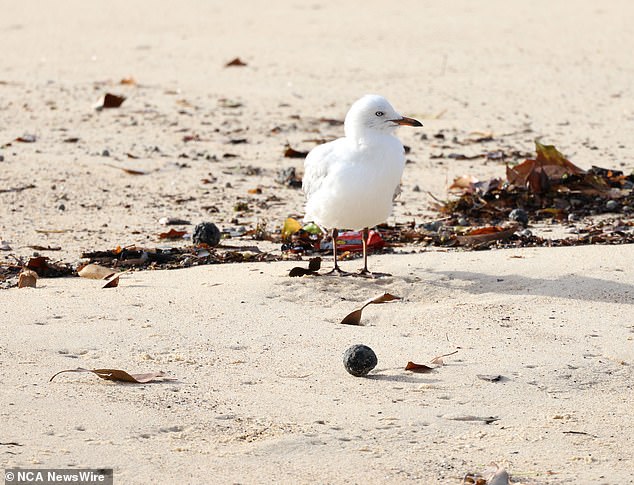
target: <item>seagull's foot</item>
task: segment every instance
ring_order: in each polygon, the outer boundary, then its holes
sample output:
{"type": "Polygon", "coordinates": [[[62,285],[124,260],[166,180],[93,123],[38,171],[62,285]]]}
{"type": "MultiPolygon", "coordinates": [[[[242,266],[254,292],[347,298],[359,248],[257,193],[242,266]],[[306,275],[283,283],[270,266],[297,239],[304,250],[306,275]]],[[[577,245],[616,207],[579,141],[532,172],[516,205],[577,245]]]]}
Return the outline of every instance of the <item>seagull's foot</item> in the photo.
{"type": "Polygon", "coordinates": [[[322,273],[321,276],[353,276],[353,273],[348,272],[343,270],[337,266],[331,270],[325,273],[322,273]]]}
{"type": "Polygon", "coordinates": [[[389,277],[393,275],[388,273],[383,273],[371,272],[367,269],[363,269],[353,275],[360,277],[371,279],[376,279],[384,277],[389,277]]]}

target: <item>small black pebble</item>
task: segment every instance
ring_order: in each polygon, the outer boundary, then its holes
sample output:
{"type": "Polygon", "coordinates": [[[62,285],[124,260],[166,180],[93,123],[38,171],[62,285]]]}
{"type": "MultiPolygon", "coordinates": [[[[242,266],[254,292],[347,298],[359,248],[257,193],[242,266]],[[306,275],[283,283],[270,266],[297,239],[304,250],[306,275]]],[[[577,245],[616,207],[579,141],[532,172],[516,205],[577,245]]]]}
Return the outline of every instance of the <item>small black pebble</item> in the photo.
{"type": "Polygon", "coordinates": [[[0,155],[0,162],[3,162],[4,160],[4,156],[2,155],[0,155]]]}
{"type": "Polygon", "coordinates": [[[104,149],[101,154],[104,157],[109,157],[110,155],[110,154],[109,150],[105,149],[104,149]]]}
{"type": "Polygon", "coordinates": [[[511,211],[509,215],[509,219],[520,223],[525,226],[528,222],[528,213],[522,209],[515,209],[511,211]]]}
{"type": "Polygon", "coordinates": [[[195,226],[193,233],[192,240],[195,245],[202,244],[206,244],[209,246],[214,247],[218,245],[220,241],[221,237],[221,233],[217,226],[213,223],[205,222],[206,223],[201,223],[195,226]]]}
{"type": "Polygon", "coordinates": [[[344,366],[348,373],[354,376],[361,377],[366,375],[377,365],[378,361],[377,357],[373,350],[366,345],[356,344],[347,349],[344,354],[343,359],[344,366]]]}

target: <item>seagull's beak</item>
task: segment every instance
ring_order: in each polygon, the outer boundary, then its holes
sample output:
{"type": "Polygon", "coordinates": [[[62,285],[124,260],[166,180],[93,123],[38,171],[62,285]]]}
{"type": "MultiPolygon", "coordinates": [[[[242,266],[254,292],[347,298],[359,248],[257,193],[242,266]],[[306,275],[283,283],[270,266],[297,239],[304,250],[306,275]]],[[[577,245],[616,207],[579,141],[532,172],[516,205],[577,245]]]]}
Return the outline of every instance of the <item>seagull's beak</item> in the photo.
{"type": "Polygon", "coordinates": [[[423,126],[421,122],[412,118],[405,117],[401,117],[401,118],[390,120],[390,121],[395,123],[399,125],[405,125],[415,127],[421,127],[423,126]]]}

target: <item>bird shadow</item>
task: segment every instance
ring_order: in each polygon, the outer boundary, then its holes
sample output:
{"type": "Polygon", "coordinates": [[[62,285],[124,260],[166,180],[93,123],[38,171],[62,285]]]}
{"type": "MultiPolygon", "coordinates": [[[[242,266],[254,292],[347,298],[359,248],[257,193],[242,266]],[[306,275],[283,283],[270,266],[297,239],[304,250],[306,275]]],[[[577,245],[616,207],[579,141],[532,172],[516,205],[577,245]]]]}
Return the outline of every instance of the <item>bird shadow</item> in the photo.
{"type": "Polygon", "coordinates": [[[634,285],[574,274],[563,275],[552,279],[534,278],[518,275],[503,275],[499,276],[465,271],[437,271],[433,269],[426,269],[431,273],[444,276],[444,279],[428,282],[435,286],[450,289],[456,289],[456,279],[469,284],[458,286],[462,290],[476,295],[488,293],[499,293],[513,295],[538,295],[588,301],[634,305],[634,285]]]}

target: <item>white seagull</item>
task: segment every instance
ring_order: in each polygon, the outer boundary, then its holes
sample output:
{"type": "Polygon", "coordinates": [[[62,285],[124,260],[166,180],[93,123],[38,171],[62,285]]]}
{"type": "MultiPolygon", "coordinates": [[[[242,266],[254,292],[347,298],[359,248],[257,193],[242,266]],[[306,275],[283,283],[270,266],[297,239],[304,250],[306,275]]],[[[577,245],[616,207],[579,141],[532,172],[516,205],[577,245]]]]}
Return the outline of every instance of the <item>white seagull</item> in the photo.
{"type": "Polygon", "coordinates": [[[354,103],[346,115],[344,126],[345,136],[313,148],[305,159],[305,172],[303,180],[303,189],[307,199],[305,220],[332,230],[334,265],[334,270],[340,274],[349,274],[339,268],[337,260],[337,238],[339,229],[362,230],[364,265],[360,275],[371,275],[367,267],[367,243],[369,228],[386,221],[391,213],[394,199],[400,191],[400,183],[405,164],[404,146],[394,134],[398,125],[423,126],[418,120],[401,116],[384,97],[377,95],[366,95],[354,103]]]}

